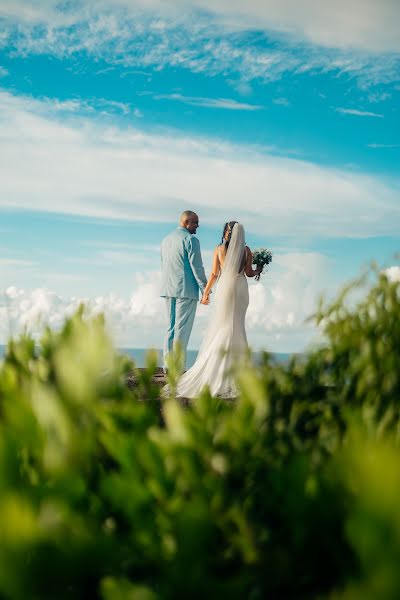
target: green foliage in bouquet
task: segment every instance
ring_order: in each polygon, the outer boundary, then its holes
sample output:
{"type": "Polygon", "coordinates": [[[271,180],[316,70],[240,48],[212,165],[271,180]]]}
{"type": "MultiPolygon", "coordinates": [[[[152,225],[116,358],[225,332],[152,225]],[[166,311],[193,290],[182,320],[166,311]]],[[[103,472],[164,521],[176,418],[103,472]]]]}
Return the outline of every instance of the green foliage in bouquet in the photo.
{"type": "Polygon", "coordinates": [[[100,598],[105,600],[195,598],[277,598],[392,599],[400,597],[400,443],[400,286],[377,274],[375,283],[357,304],[345,300],[350,288],[331,304],[321,305],[315,317],[325,331],[324,346],[281,366],[265,353],[262,364],[237,373],[241,396],[234,404],[213,400],[206,389],[190,408],[184,408],[173,398],[163,401],[160,418],[159,391],[152,380],[157,358],[149,353],[147,370],[138,372],[139,386],[129,391],[125,377],[133,367],[128,359],[115,353],[100,318],[87,320],[82,309],[66,322],[61,332],[46,331],[38,349],[28,336],[10,341],[0,375],[0,597],[9,599],[100,598]]]}
{"type": "MultiPolygon", "coordinates": [[[[253,253],[252,264],[258,268],[265,269],[272,261],[272,253],[270,250],[263,248],[254,251],[253,253]]],[[[260,280],[260,274],[256,275],[256,280],[260,280]]]]}

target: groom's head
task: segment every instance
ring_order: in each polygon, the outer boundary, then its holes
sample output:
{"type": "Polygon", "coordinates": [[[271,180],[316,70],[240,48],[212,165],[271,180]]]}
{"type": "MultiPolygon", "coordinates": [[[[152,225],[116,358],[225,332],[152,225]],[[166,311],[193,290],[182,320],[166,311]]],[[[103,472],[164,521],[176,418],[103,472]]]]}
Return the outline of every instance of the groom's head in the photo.
{"type": "Polygon", "coordinates": [[[188,230],[191,234],[195,234],[197,229],[199,226],[199,217],[195,212],[187,210],[182,213],[180,220],[180,225],[188,230]]]}

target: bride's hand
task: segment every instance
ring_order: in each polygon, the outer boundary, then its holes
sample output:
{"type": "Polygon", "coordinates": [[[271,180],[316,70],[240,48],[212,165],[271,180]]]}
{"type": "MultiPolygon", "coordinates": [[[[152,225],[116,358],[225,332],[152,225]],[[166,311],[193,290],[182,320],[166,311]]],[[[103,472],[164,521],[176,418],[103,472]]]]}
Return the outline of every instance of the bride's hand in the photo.
{"type": "Polygon", "coordinates": [[[204,293],[200,301],[201,304],[208,305],[210,304],[209,295],[204,295],[204,293]]]}
{"type": "Polygon", "coordinates": [[[260,279],[260,275],[262,274],[263,270],[263,266],[259,267],[258,266],[256,270],[255,271],[256,275],[255,276],[256,281],[259,281],[260,279]]]}

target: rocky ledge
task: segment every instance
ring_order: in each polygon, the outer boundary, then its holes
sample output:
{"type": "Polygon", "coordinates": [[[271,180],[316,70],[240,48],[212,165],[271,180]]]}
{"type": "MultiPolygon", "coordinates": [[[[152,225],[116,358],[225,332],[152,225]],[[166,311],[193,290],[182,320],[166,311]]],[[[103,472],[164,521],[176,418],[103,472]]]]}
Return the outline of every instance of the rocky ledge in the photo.
{"type": "MultiPolygon", "coordinates": [[[[134,371],[128,372],[127,380],[127,384],[130,389],[132,389],[136,387],[138,383],[138,372],[142,372],[146,369],[139,368],[134,371]]],[[[162,368],[158,367],[153,377],[153,383],[161,387],[166,384],[166,377],[162,368]]]]}
{"type": "MultiPolygon", "coordinates": [[[[127,376],[127,384],[128,388],[134,390],[139,384],[138,378],[138,374],[145,371],[145,369],[139,368],[134,371],[131,371],[127,376]]],[[[157,368],[152,380],[154,384],[158,386],[161,389],[166,383],[166,377],[162,368],[157,368]]],[[[191,403],[189,399],[183,398],[179,398],[178,401],[181,406],[185,408],[189,407],[191,403]]],[[[160,406],[161,422],[163,422],[163,414],[162,407],[161,394],[158,399],[160,406]]]]}

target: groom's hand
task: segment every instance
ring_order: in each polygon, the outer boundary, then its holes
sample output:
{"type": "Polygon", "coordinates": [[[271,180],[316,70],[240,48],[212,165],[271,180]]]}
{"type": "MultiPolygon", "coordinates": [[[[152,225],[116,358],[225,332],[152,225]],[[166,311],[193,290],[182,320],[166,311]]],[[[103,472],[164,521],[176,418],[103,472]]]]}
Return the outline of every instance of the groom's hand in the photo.
{"type": "Polygon", "coordinates": [[[200,303],[204,305],[209,305],[210,303],[209,296],[203,294],[202,299],[201,297],[200,303]]]}

